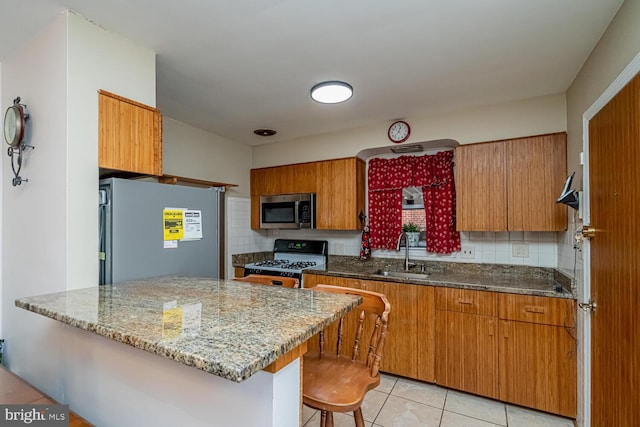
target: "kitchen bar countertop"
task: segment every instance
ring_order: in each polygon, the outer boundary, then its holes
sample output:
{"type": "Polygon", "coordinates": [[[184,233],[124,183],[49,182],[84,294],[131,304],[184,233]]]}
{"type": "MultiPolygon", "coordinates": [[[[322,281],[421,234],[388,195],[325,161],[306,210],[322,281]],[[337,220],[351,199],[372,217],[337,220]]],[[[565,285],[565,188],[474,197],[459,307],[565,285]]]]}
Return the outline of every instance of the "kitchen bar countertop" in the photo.
{"type": "Polygon", "coordinates": [[[325,327],[357,306],[360,301],[358,297],[317,292],[205,278],[161,277],[17,299],[16,306],[79,328],[213,374],[237,382],[243,381],[306,341],[325,327]]]}

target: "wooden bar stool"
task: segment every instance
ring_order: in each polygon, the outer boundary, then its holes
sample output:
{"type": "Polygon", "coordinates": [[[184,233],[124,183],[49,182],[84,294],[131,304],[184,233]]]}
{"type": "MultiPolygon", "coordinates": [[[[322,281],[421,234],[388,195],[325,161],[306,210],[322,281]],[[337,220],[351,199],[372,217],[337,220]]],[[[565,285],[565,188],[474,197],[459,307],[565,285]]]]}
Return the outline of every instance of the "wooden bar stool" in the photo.
{"type": "Polygon", "coordinates": [[[346,318],[355,320],[352,325],[346,325],[345,317],[339,320],[335,341],[335,351],[331,348],[331,352],[325,351],[325,331],[320,332],[319,352],[307,353],[303,360],[303,404],[321,411],[321,427],[333,427],[333,412],[353,412],[356,427],[364,427],[364,423],[361,406],[367,392],[378,386],[380,382],[379,368],[387,332],[388,319],[391,307],[385,295],[369,291],[321,284],[311,290],[356,295],[363,297],[363,302],[355,311],[356,315],[349,314],[346,318]],[[352,337],[353,346],[342,352],[342,341],[352,337]],[[360,348],[364,348],[364,355],[360,355],[360,348]]]}
{"type": "Polygon", "coordinates": [[[233,280],[237,281],[241,281],[259,284],[268,285],[272,285],[281,286],[285,288],[299,288],[299,281],[297,278],[285,277],[272,276],[264,275],[255,275],[251,274],[241,278],[234,278],[233,280]]]}

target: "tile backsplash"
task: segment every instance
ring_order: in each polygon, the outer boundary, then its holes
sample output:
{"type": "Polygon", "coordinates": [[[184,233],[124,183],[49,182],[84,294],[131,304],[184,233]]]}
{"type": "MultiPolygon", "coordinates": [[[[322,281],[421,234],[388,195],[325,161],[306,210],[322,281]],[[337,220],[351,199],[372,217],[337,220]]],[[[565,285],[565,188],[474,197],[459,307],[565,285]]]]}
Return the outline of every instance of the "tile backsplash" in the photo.
{"type": "MultiPolygon", "coordinates": [[[[422,248],[411,248],[409,257],[414,260],[446,261],[454,262],[511,264],[554,268],[560,267],[573,277],[573,256],[572,242],[575,224],[570,224],[569,231],[560,233],[552,232],[461,232],[461,247],[472,250],[473,258],[462,258],[460,253],[445,255],[429,254],[422,248]],[[525,250],[526,256],[514,256],[514,250],[525,250]]],[[[231,254],[266,251],[272,250],[274,240],[278,238],[293,238],[319,240],[327,240],[329,244],[329,254],[358,256],[360,251],[361,233],[356,231],[286,230],[253,231],[250,227],[250,199],[229,197],[227,201],[227,272],[231,272],[231,254]]],[[[404,251],[385,250],[374,250],[373,257],[404,258],[404,251]]]]}

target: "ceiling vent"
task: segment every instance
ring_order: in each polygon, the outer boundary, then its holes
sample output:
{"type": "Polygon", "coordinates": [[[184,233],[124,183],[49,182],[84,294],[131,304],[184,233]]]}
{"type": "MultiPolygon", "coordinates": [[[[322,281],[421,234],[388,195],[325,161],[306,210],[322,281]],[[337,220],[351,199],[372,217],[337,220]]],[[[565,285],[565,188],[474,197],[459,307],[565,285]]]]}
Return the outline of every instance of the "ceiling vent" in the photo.
{"type": "Polygon", "coordinates": [[[391,150],[392,151],[397,154],[403,154],[410,153],[421,152],[424,150],[422,145],[420,144],[413,144],[409,145],[405,145],[392,147],[391,150]]]}

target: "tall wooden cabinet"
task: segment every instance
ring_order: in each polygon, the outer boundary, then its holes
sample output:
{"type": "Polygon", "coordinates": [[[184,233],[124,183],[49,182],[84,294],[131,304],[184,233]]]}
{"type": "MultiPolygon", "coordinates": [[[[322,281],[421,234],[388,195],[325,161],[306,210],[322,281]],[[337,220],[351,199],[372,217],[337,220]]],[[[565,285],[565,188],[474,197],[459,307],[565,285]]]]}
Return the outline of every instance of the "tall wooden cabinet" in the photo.
{"type": "Polygon", "coordinates": [[[98,159],[99,167],[105,169],[160,176],[162,172],[162,118],[159,110],[154,108],[105,91],[101,90],[98,93],[99,103],[98,142],[98,159]]]}
{"type": "Polygon", "coordinates": [[[253,229],[260,229],[259,196],[310,192],[316,193],[316,228],[328,230],[356,230],[362,228],[358,214],[365,211],[365,164],[361,159],[355,158],[338,159],[272,167],[251,170],[251,225],[253,229]]]}
{"type": "Polygon", "coordinates": [[[457,230],[464,231],[560,231],[567,229],[567,206],[555,203],[566,179],[566,133],[552,134],[477,144],[462,145],[456,151],[457,230]]]}

